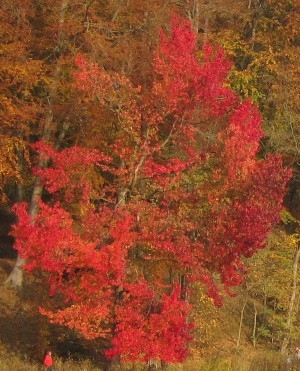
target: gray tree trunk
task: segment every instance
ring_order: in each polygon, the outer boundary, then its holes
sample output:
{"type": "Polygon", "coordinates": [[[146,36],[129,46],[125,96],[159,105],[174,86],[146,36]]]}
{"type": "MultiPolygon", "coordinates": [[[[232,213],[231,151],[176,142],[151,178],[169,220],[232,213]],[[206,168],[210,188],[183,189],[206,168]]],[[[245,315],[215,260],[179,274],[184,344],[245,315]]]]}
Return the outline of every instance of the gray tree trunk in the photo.
{"type": "Polygon", "coordinates": [[[242,328],[244,313],[247,303],[247,297],[244,303],[241,311],[239,327],[238,335],[236,343],[236,344],[237,349],[240,345],[241,336],[242,328]]]}
{"type": "Polygon", "coordinates": [[[294,320],[295,314],[295,310],[296,296],[298,289],[298,269],[300,254],[300,245],[298,245],[298,247],[294,257],[293,265],[292,284],[292,289],[291,294],[288,311],[287,314],[286,331],[281,348],[281,353],[286,353],[286,350],[290,342],[292,328],[294,320]]]}
{"type": "Polygon", "coordinates": [[[257,307],[255,301],[253,301],[254,311],[254,319],[253,324],[252,339],[253,347],[256,347],[256,337],[257,321],[257,313],[258,315],[257,307]]]}

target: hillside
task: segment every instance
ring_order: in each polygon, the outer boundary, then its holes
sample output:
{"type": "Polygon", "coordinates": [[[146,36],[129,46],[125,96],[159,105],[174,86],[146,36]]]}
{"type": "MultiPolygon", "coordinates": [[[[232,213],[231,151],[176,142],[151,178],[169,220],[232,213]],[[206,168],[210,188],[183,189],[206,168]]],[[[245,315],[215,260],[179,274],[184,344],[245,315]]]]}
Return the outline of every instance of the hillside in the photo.
{"type": "MultiPolygon", "coordinates": [[[[52,349],[57,362],[57,370],[80,370],[82,366],[86,370],[106,370],[105,361],[102,355],[101,342],[88,342],[73,332],[59,326],[49,324],[44,317],[39,314],[38,309],[45,302],[51,300],[45,290],[40,284],[38,277],[27,276],[21,292],[15,289],[4,286],[0,286],[0,363],[15,362],[14,371],[23,371],[23,363],[28,364],[26,370],[37,370],[47,349],[52,349]]],[[[223,308],[206,307],[210,314],[209,321],[211,325],[204,334],[199,333],[200,338],[196,338],[191,344],[191,357],[182,365],[168,365],[166,370],[173,371],[219,370],[226,371],[246,371],[275,370],[274,365],[281,360],[278,356],[265,346],[260,345],[255,349],[250,340],[251,328],[244,325],[242,330],[240,347],[236,349],[236,342],[239,330],[240,310],[239,298],[226,298],[223,308]]],[[[0,259],[0,279],[2,283],[12,268],[15,261],[9,259],[0,259]]],[[[121,370],[133,370],[142,369],[128,364],[124,364],[121,370]]]]}
{"type": "Polygon", "coordinates": [[[296,347],[300,347],[300,100],[300,0],[84,0],[0,0],[0,371],[39,370],[45,351],[52,349],[57,370],[115,370],[122,358],[121,370],[148,370],[154,360],[167,371],[271,371],[300,368],[298,364],[286,365],[288,355],[294,357],[296,347]],[[23,266],[26,258],[31,273],[16,268],[15,262],[23,266]]]}

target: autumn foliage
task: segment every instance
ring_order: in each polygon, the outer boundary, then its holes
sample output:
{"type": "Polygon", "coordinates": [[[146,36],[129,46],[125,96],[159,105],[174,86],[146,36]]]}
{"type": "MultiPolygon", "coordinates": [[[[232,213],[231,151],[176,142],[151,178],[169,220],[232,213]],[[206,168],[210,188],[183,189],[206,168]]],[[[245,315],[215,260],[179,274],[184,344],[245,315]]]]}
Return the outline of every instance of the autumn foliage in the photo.
{"type": "Polygon", "coordinates": [[[41,310],[51,321],[77,329],[87,338],[103,337],[109,341],[110,347],[106,354],[110,358],[120,356],[125,360],[139,360],[160,359],[166,362],[182,362],[187,356],[193,325],[189,322],[190,298],[194,295],[193,282],[202,282],[217,305],[222,303],[222,284],[228,292],[241,282],[244,273],[242,259],[250,256],[263,247],[269,231],[278,221],[287,182],[291,175],[290,171],[284,168],[279,155],[270,154],[264,158],[258,158],[259,142],[263,135],[260,116],[256,107],[248,100],[241,103],[226,81],[231,65],[222,48],[208,44],[197,54],[195,36],[188,21],[173,18],[170,34],[161,33],[159,47],[153,57],[153,80],[146,86],[136,86],[126,77],[115,72],[111,73],[82,55],[77,57],[78,68],[75,77],[79,90],[88,102],[92,101],[103,115],[110,114],[113,125],[111,132],[101,139],[101,146],[93,148],[70,146],[58,151],[42,142],[36,143],[33,150],[50,160],[47,168],[35,168],[34,174],[39,177],[46,190],[45,197],[40,201],[38,214],[32,221],[25,203],[14,206],[19,222],[14,226],[15,248],[28,262],[25,269],[46,271],[51,295],[62,294],[66,303],[55,311],[43,306],[41,310]]]}

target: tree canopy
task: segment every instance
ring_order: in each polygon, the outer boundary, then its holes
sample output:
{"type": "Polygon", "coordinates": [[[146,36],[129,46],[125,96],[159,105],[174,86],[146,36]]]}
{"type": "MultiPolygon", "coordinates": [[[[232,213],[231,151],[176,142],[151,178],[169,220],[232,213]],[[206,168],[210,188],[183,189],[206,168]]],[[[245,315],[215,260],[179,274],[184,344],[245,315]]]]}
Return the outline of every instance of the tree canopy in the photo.
{"type": "Polygon", "coordinates": [[[263,135],[260,115],[256,106],[249,100],[242,101],[230,87],[227,78],[232,65],[223,48],[206,43],[200,53],[196,47],[196,36],[189,21],[174,16],[170,32],[161,31],[160,38],[147,79],[135,78],[120,72],[108,70],[87,53],[83,52],[76,57],[77,68],[72,75],[77,85],[80,110],[75,114],[82,119],[83,136],[77,143],[70,138],[60,142],[59,148],[49,141],[37,141],[31,147],[38,161],[32,172],[46,192],[38,203],[39,211],[33,215],[25,202],[14,206],[18,221],[13,228],[15,247],[22,258],[27,260],[26,270],[40,270],[46,273],[51,295],[61,294],[66,304],[54,310],[45,307],[40,310],[53,322],[75,328],[88,338],[105,338],[108,342],[107,357],[121,356],[124,360],[146,360],[158,358],[166,362],[181,362],[187,357],[193,324],[189,322],[190,299],[194,294],[193,285],[200,282],[206,285],[207,293],[219,306],[222,301],[222,284],[228,293],[241,282],[244,271],[242,258],[251,256],[265,245],[268,233],[279,221],[286,184],[292,172],[284,167],[279,154],[259,155],[259,142],[263,135]]]}

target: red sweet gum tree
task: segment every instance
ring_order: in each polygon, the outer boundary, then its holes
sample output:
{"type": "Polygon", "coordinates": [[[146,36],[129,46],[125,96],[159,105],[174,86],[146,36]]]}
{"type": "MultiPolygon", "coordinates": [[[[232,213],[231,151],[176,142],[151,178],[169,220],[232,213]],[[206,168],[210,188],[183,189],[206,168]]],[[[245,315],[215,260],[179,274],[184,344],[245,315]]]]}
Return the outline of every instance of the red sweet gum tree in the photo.
{"type": "Polygon", "coordinates": [[[241,258],[250,256],[264,246],[268,232],[278,222],[286,184],[291,174],[289,170],[283,168],[280,156],[271,154],[263,158],[258,158],[259,141],[263,134],[260,127],[261,119],[256,107],[249,101],[241,103],[234,92],[225,85],[230,63],[222,49],[206,45],[200,56],[196,55],[195,36],[188,21],[173,19],[170,36],[161,33],[160,44],[154,57],[152,85],[145,87],[135,87],[125,77],[115,73],[109,73],[97,65],[86,61],[83,56],[77,58],[78,69],[76,79],[83,94],[94,97],[103,112],[110,111],[114,121],[113,131],[106,140],[101,139],[101,148],[89,149],[72,146],[58,152],[40,141],[35,146],[36,151],[50,159],[48,168],[33,170],[40,177],[47,192],[47,202],[40,201],[39,213],[32,221],[25,204],[15,206],[18,222],[14,227],[15,247],[21,256],[27,259],[26,270],[41,270],[47,273],[51,296],[59,292],[65,299],[65,304],[55,311],[44,308],[40,310],[52,321],[77,329],[87,338],[107,338],[111,346],[106,353],[109,358],[120,356],[125,360],[138,360],[161,359],[166,362],[182,362],[188,355],[187,343],[191,338],[192,325],[189,321],[190,299],[193,294],[193,282],[203,282],[217,305],[221,305],[220,281],[228,292],[230,287],[238,285],[244,273],[241,258]]]}

